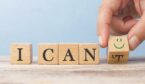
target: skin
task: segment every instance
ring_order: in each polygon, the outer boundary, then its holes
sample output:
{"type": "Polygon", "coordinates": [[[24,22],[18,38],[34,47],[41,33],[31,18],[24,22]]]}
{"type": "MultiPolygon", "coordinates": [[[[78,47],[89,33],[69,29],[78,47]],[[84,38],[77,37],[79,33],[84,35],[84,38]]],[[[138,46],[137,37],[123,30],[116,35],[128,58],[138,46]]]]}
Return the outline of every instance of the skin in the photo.
{"type": "Polygon", "coordinates": [[[98,31],[97,33],[99,37],[99,41],[101,46],[104,48],[108,46],[108,41],[110,34],[115,35],[127,35],[129,42],[130,49],[133,50],[140,44],[144,41],[145,37],[145,0],[102,0],[102,4],[99,11],[97,31],[98,31]],[[138,21],[137,19],[138,17],[138,21]]]}

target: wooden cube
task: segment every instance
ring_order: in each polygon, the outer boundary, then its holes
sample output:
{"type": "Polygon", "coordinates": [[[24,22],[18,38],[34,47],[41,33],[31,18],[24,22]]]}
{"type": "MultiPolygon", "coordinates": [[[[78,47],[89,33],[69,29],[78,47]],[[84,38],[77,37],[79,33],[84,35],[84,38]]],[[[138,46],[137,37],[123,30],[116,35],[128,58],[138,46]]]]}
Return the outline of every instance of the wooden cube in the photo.
{"type": "Polygon", "coordinates": [[[48,64],[49,65],[58,64],[58,44],[50,44],[44,43],[39,45],[38,58],[38,64],[48,64]]]}
{"type": "Polygon", "coordinates": [[[82,43],[84,44],[79,44],[79,64],[99,64],[99,48],[98,44],[94,43],[86,44],[82,43]]]}
{"type": "Polygon", "coordinates": [[[108,47],[108,63],[111,64],[112,64],[127,63],[128,61],[129,50],[129,46],[127,36],[111,36],[109,40],[108,47]]]}
{"type": "Polygon", "coordinates": [[[13,45],[12,43],[11,50],[11,56],[10,60],[11,64],[31,64],[32,62],[32,44],[28,43],[14,43],[13,45]]]}
{"type": "Polygon", "coordinates": [[[59,64],[69,65],[73,65],[78,64],[78,46],[79,48],[78,44],[59,44],[59,64]]]}

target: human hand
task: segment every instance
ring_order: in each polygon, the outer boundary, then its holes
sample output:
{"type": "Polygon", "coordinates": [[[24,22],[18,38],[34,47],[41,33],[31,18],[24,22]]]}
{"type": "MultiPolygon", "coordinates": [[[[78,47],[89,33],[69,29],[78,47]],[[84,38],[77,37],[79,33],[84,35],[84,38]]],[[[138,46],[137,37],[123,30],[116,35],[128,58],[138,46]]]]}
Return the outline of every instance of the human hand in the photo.
{"type": "Polygon", "coordinates": [[[145,0],[103,0],[102,4],[100,8],[98,19],[98,33],[100,45],[104,48],[107,47],[108,43],[108,41],[110,34],[117,35],[125,35],[127,34],[129,42],[130,49],[132,50],[134,49],[140,44],[144,41],[145,37],[145,0]],[[140,20],[136,20],[136,17],[140,18],[138,19],[140,20]]]}

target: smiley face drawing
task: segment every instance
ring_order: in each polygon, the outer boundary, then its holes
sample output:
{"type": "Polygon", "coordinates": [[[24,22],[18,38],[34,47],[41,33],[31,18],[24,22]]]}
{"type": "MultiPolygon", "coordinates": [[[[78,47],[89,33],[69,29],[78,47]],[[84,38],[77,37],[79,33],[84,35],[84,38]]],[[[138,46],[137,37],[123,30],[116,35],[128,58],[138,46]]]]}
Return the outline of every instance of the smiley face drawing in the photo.
{"type": "Polygon", "coordinates": [[[122,38],[117,38],[115,43],[113,44],[116,49],[120,49],[124,48],[125,45],[126,44],[122,42],[122,38]]]}

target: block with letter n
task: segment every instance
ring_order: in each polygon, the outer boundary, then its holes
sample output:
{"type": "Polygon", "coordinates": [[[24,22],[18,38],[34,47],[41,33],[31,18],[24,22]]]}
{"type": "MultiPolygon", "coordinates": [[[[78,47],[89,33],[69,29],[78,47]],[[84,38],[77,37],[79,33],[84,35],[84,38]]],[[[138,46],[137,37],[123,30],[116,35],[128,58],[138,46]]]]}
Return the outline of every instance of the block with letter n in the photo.
{"type": "Polygon", "coordinates": [[[88,64],[86,65],[93,64],[99,64],[100,61],[99,56],[99,45],[95,43],[83,43],[79,45],[79,64],[85,64],[83,65],[88,64]]]}

